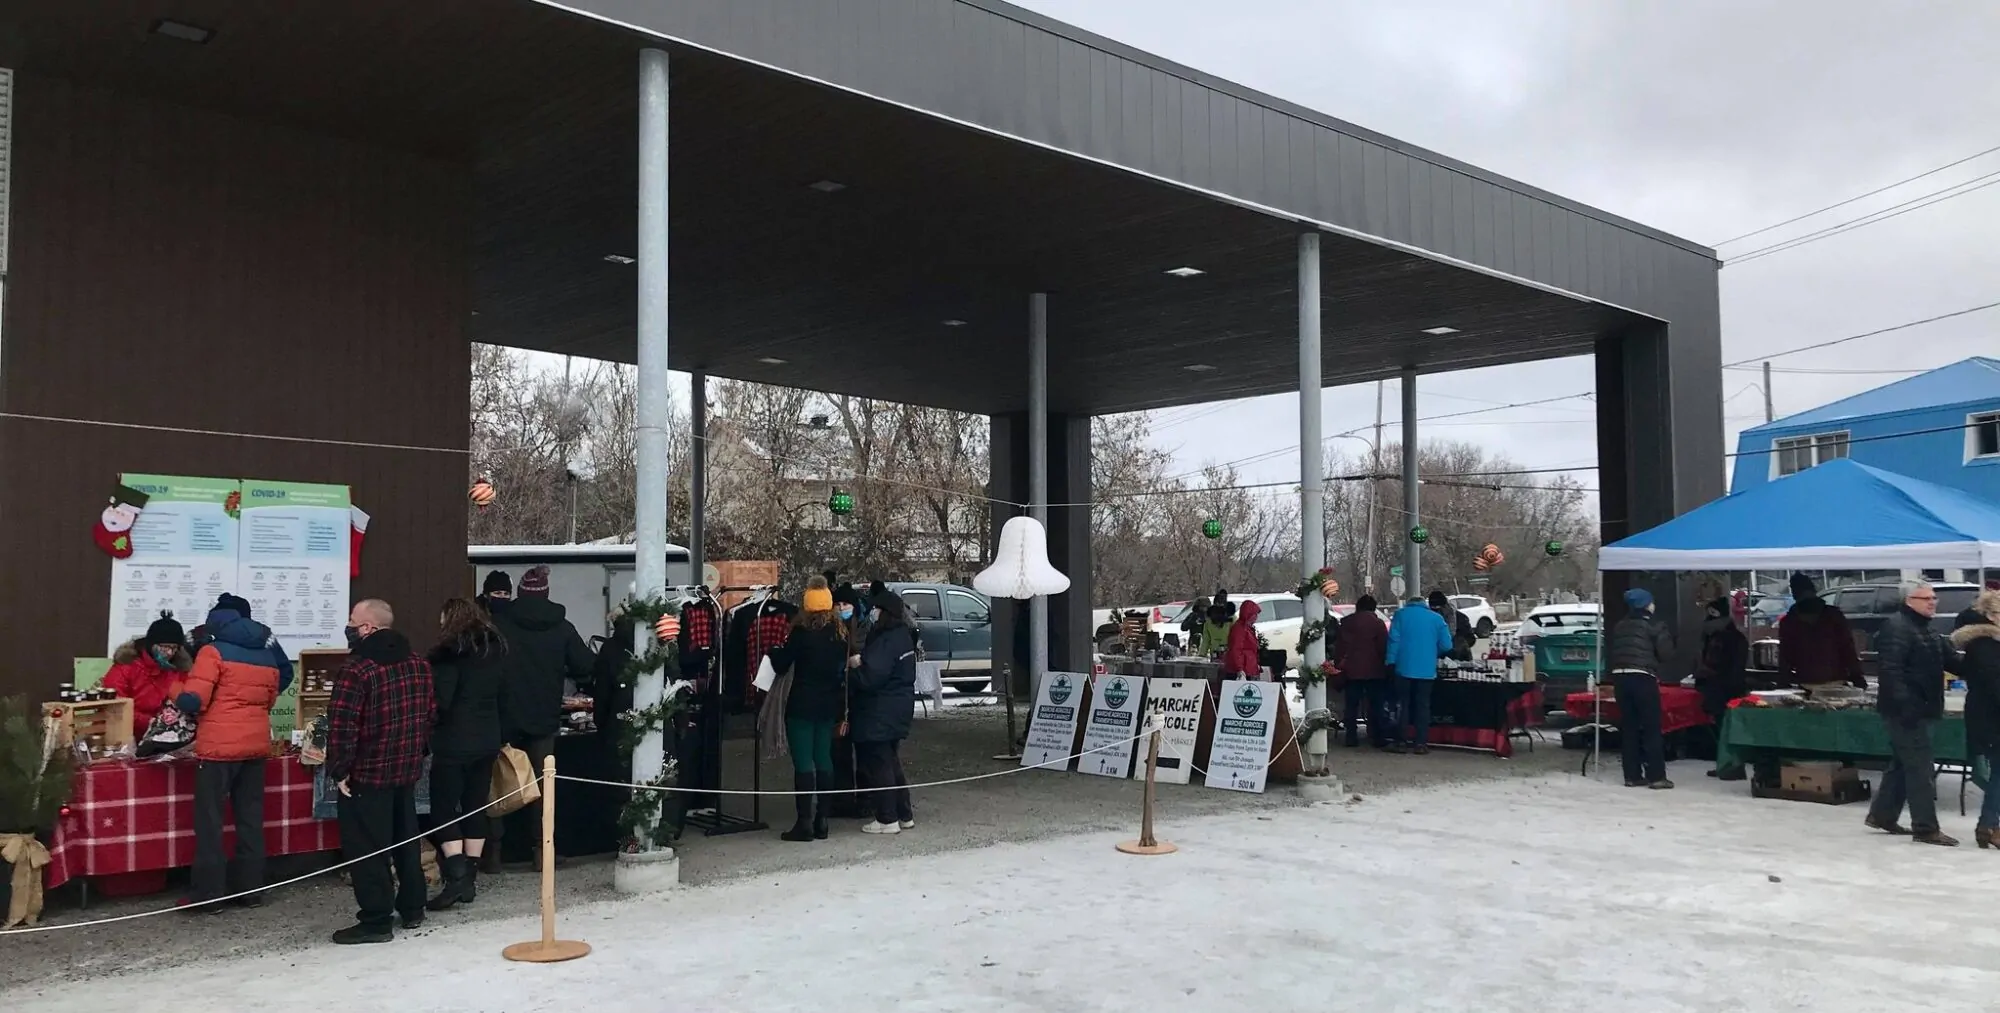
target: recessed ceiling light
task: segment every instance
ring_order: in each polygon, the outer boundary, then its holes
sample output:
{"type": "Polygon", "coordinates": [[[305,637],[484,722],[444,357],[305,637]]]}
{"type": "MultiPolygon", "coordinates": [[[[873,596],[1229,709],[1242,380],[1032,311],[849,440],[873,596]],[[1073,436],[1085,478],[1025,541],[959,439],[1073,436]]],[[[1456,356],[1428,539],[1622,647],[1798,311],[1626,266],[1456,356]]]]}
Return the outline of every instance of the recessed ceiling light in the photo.
{"type": "Polygon", "coordinates": [[[781,365],[787,363],[786,359],[775,357],[766,356],[758,358],[758,362],[769,365],[781,365]]]}
{"type": "Polygon", "coordinates": [[[833,180],[824,179],[808,184],[809,188],[824,193],[833,193],[846,189],[848,185],[833,180]]]}
{"type": "Polygon", "coordinates": [[[1212,364],[1198,363],[1185,366],[1184,369],[1193,372],[1207,372],[1216,370],[1218,367],[1212,364]]]}
{"type": "Polygon", "coordinates": [[[198,44],[204,44],[213,38],[213,30],[182,22],[163,19],[154,22],[151,31],[155,34],[180,41],[198,44]]]}
{"type": "Polygon", "coordinates": [[[616,264],[625,265],[631,265],[636,263],[636,259],[632,257],[618,254],[608,254],[603,257],[604,261],[616,264]]]}
{"type": "Polygon", "coordinates": [[[1166,273],[1172,276],[1183,278],[1189,278],[1201,275],[1205,273],[1203,270],[1187,266],[1183,266],[1167,270],[1166,273]]]}
{"type": "Polygon", "coordinates": [[[1423,329],[1422,333],[1435,336],[1440,336],[1458,333],[1458,329],[1446,326],[1437,326],[1423,329]]]}
{"type": "Polygon", "coordinates": [[[941,320],[942,325],[948,327],[961,327],[966,326],[967,321],[960,319],[954,319],[941,320]]]}

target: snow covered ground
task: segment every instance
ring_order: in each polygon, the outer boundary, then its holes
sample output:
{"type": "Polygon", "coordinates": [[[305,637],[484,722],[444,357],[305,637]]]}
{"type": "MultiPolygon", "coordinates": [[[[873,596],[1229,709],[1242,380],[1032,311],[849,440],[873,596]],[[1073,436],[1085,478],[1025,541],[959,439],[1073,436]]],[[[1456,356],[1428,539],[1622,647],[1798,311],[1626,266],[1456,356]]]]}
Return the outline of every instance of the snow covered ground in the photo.
{"type": "MultiPolygon", "coordinates": [[[[152,1008],[162,996],[198,996],[203,1009],[278,1009],[300,1002],[358,1010],[897,1010],[1056,1011],[1098,1010],[1641,1011],[1985,1011],[2000,1007],[2000,853],[1925,847],[1863,830],[1861,809],[1756,800],[1684,763],[1674,771],[1683,790],[1657,793],[1567,776],[1478,783],[1370,797],[1361,802],[1161,823],[1182,853],[1157,859],[1121,856],[1103,834],[900,860],[888,838],[871,864],[741,880],[646,902],[611,902],[562,912],[560,935],[592,942],[596,952],[577,963],[540,966],[501,961],[501,946],[536,936],[532,917],[453,926],[449,915],[395,944],[231,958],[68,985],[0,993],[0,1008],[44,1011],[152,1008]]],[[[1946,829],[1970,838],[1954,807],[1946,829]]]]}

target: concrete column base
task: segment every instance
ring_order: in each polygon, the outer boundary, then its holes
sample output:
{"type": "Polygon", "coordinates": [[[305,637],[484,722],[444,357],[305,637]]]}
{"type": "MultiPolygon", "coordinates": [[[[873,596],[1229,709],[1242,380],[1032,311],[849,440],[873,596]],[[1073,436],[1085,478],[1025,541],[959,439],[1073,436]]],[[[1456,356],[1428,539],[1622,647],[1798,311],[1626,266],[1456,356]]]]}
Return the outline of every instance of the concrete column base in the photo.
{"type": "Polygon", "coordinates": [[[680,887],[678,856],[672,848],[662,847],[653,851],[640,853],[620,853],[615,857],[613,890],[620,895],[642,895],[666,892],[680,887]]]}
{"type": "Polygon", "coordinates": [[[1327,802],[1341,802],[1347,799],[1348,793],[1343,783],[1338,776],[1330,774],[1323,776],[1301,775],[1297,780],[1297,790],[1300,798],[1310,803],[1327,802]]]}

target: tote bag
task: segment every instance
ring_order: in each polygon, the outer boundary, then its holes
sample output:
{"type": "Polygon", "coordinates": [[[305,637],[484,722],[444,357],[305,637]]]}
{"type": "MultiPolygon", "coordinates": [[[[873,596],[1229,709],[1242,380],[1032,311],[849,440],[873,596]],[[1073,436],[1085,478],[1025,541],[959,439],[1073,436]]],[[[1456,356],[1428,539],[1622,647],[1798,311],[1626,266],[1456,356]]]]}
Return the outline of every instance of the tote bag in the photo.
{"type": "Polygon", "coordinates": [[[487,811],[493,816],[504,816],[540,800],[539,780],[526,753],[518,748],[511,746],[503,746],[494,765],[489,798],[494,800],[487,811]],[[517,794],[508,794],[525,785],[527,789],[517,794]]]}

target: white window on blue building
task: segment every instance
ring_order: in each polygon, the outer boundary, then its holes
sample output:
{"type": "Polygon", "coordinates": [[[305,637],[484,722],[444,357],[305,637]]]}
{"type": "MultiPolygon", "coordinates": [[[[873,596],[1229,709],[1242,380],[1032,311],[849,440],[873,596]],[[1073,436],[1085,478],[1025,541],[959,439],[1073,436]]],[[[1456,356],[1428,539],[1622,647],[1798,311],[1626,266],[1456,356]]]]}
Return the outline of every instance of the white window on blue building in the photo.
{"type": "Polygon", "coordinates": [[[1827,462],[1849,456],[1849,432],[1839,432],[1773,440],[1772,478],[1788,476],[1827,462]]]}
{"type": "Polygon", "coordinates": [[[1966,462],[1981,458],[2000,457],[2000,412],[1969,415],[1966,436],[1966,462]]]}

